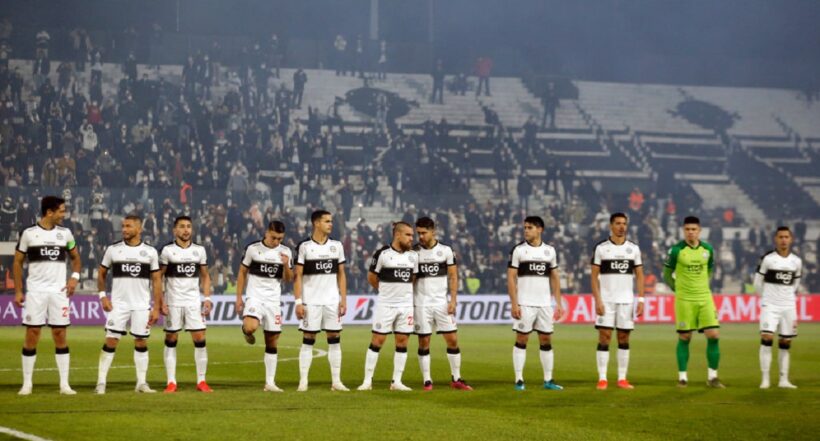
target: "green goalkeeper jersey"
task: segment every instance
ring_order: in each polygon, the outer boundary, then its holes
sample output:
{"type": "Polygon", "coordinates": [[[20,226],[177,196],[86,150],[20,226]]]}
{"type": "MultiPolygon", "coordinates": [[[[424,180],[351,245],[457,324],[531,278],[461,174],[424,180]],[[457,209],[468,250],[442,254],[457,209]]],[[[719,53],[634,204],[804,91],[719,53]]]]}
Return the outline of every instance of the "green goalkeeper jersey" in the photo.
{"type": "Polygon", "coordinates": [[[674,290],[677,299],[687,301],[703,301],[711,298],[710,277],[714,267],[714,249],[708,243],[700,241],[697,247],[693,248],[684,241],[680,241],[670,249],[665,264],[664,279],[674,290]],[[674,271],[675,277],[674,281],[671,280],[671,275],[674,271]]]}

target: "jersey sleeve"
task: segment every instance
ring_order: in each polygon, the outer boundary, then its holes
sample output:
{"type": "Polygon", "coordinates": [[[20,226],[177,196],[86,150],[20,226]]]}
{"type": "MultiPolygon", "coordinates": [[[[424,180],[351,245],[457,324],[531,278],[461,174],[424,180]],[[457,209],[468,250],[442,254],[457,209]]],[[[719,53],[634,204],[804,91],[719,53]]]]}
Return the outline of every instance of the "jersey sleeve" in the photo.
{"type": "Polygon", "coordinates": [[[456,259],[454,251],[452,248],[448,248],[448,251],[446,255],[446,263],[447,267],[456,265],[456,259]]]}
{"type": "Polygon", "coordinates": [[[152,272],[159,271],[160,267],[159,266],[159,256],[157,250],[154,248],[152,248],[150,266],[150,271],[152,272]]]}
{"type": "Polygon", "coordinates": [[[797,261],[797,266],[796,264],[797,269],[796,271],[795,278],[801,278],[802,276],[802,260],[800,259],[796,259],[797,261]]]}
{"type": "Polygon", "coordinates": [[[294,265],[293,252],[289,247],[285,247],[285,251],[284,252],[288,257],[288,267],[292,269],[294,268],[294,265]]]}
{"type": "Polygon", "coordinates": [[[508,268],[512,268],[516,269],[518,268],[520,263],[518,254],[517,250],[519,249],[516,247],[511,250],[509,259],[508,264],[508,268]]]}
{"type": "Polygon", "coordinates": [[[250,267],[251,262],[252,264],[252,259],[248,251],[250,247],[246,247],[246,248],[243,253],[241,264],[246,267],[250,267]]]}
{"type": "Polygon", "coordinates": [[[66,249],[69,251],[75,248],[76,246],[76,241],[71,230],[67,230],[67,234],[66,249]]]}
{"type": "Polygon", "coordinates": [[[159,254],[159,264],[163,266],[167,266],[169,261],[168,259],[167,246],[164,246],[160,249],[159,254]]]}
{"type": "Polygon", "coordinates": [[[756,273],[765,276],[767,269],[766,255],[765,255],[760,258],[760,259],[756,269],[756,273]]]}
{"type": "Polygon", "coordinates": [[[714,260],[715,254],[714,249],[711,245],[707,245],[707,249],[709,253],[709,258],[707,263],[707,267],[710,272],[714,270],[714,260]]]}
{"type": "Polygon", "coordinates": [[[673,270],[674,271],[676,267],[679,253],[680,251],[680,247],[676,245],[671,247],[668,253],[664,266],[673,270]]]}
{"type": "Polygon", "coordinates": [[[552,257],[549,262],[550,264],[550,269],[553,270],[558,268],[558,255],[557,250],[553,249],[551,255],[552,253],[552,257]]]}
{"type": "Polygon", "coordinates": [[[305,242],[301,242],[297,247],[296,254],[296,260],[295,264],[302,265],[304,265],[305,261],[305,257],[306,251],[305,242]]]}
{"type": "Polygon", "coordinates": [[[344,250],[342,243],[340,242],[338,245],[339,249],[338,254],[338,262],[339,264],[343,264],[346,262],[344,250]]]}
{"type": "Polygon", "coordinates": [[[380,250],[373,255],[371,259],[371,263],[368,271],[378,274],[380,273],[382,265],[381,262],[381,254],[382,256],[381,250],[380,250]]]}
{"type": "Polygon", "coordinates": [[[595,266],[600,266],[601,264],[601,260],[599,251],[600,249],[600,245],[596,245],[594,248],[592,253],[591,264],[595,266]]]}
{"type": "Polygon", "coordinates": [[[413,274],[418,274],[419,272],[419,254],[414,252],[413,265],[413,274]]]}
{"type": "Polygon", "coordinates": [[[16,250],[22,253],[26,253],[28,249],[28,237],[27,230],[23,230],[25,231],[21,232],[16,246],[16,250]]]}
{"type": "Polygon", "coordinates": [[[199,264],[203,266],[207,266],[208,264],[207,252],[206,251],[204,247],[201,247],[201,253],[200,260],[199,264]]]}
{"type": "Polygon", "coordinates": [[[642,256],[640,248],[636,246],[635,249],[635,253],[636,253],[634,261],[634,265],[635,267],[642,266],[642,256]]]}
{"type": "Polygon", "coordinates": [[[107,269],[111,267],[112,263],[111,252],[111,246],[107,247],[103,255],[100,265],[101,266],[107,269]]]}

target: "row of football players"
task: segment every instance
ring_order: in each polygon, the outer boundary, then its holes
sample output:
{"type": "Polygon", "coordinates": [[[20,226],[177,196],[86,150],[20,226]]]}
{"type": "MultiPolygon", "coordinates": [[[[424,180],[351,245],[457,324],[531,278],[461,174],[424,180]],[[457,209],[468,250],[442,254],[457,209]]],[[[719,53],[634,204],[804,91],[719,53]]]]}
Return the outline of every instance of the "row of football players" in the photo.
{"type": "MultiPolygon", "coordinates": [[[[107,314],[105,342],[100,357],[96,393],[104,393],[107,375],[119,340],[129,330],[135,340],[134,357],[138,392],[152,392],[145,379],[148,364],[147,339],[161,312],[166,316],[164,358],[168,382],[166,392],[176,391],[176,344],[179,331],[190,331],[194,343],[198,391],[211,391],[205,380],[207,361],[204,319],[211,307],[206,249],[192,242],[192,220],[183,216],[174,220],[174,241],[157,250],[141,241],[141,218],[127,215],[122,224],[123,240],[107,247],[100,265],[98,279],[100,301],[107,314]],[[113,277],[110,298],[105,289],[109,271],[113,277]]],[[[237,310],[243,314],[242,332],[249,343],[255,343],[255,333],[261,325],[265,341],[265,391],[280,391],[275,382],[278,337],[281,331],[281,283],[292,281],[303,340],[299,358],[300,378],[298,390],[305,391],[317,333],[326,332],[333,390],[347,390],[340,380],[341,360],[340,334],[346,309],[345,259],[341,243],[330,238],[333,216],[324,210],[312,213],[313,234],[298,245],[295,260],[290,249],[281,244],[286,228],[281,222],[271,221],[263,239],[246,246],[237,281],[237,310]]],[[[437,241],[434,221],[421,217],[414,226],[420,242],[413,248],[414,227],[401,221],[394,226],[392,243],[373,253],[367,281],[379,292],[361,390],[369,390],[381,348],[388,334],[394,334],[396,345],[391,390],[410,390],[402,382],[410,333],[419,335],[419,359],[426,391],[431,388],[429,345],[433,330],[444,336],[452,377],[451,388],[471,390],[460,374],[461,360],[454,317],[457,292],[456,258],[451,248],[437,241]]],[[[27,328],[23,352],[23,394],[30,394],[40,328],[48,323],[55,340],[61,393],[73,394],[68,382],[69,353],[64,330],[69,323],[68,300],[79,279],[79,257],[70,231],[60,226],[65,213],[64,200],[47,196],[42,203],[42,220],[21,234],[15,259],[16,303],[23,308],[23,323],[27,328]],[[22,271],[24,259],[30,261],[26,296],[22,295],[22,271]],[[69,256],[74,271],[66,284],[65,262],[69,256]]],[[[517,389],[524,390],[523,373],[527,341],[533,330],[538,334],[545,389],[562,390],[552,377],[553,357],[551,342],[553,324],[562,314],[556,249],[542,242],[543,220],[529,216],[524,223],[524,239],[511,250],[507,276],[516,336],[513,358],[517,389]]],[[[643,279],[640,249],[626,238],[627,217],[618,212],[610,218],[611,237],[595,246],[592,262],[592,283],[597,313],[599,390],[607,387],[606,374],[612,330],[618,330],[618,387],[633,388],[626,378],[629,356],[629,334],[643,309],[643,279]]],[[[800,275],[800,259],[790,253],[791,233],[785,228],[777,231],[777,250],[763,257],[756,280],[763,293],[761,320],[761,367],[767,387],[772,335],[780,328],[781,386],[788,383],[788,345],[796,333],[794,282],[800,275]]],[[[689,217],[684,226],[687,238],[675,247],[688,246],[701,261],[692,260],[686,253],[670,252],[669,272],[677,274],[676,320],[681,341],[688,342],[693,330],[707,331],[710,342],[716,339],[717,320],[711,295],[706,299],[682,299],[688,271],[711,273],[712,256],[699,250],[712,248],[700,241],[689,217]]],[[[716,379],[717,365],[710,353],[710,380],[716,379]]],[[[686,363],[679,369],[685,379],[686,363]]]]}

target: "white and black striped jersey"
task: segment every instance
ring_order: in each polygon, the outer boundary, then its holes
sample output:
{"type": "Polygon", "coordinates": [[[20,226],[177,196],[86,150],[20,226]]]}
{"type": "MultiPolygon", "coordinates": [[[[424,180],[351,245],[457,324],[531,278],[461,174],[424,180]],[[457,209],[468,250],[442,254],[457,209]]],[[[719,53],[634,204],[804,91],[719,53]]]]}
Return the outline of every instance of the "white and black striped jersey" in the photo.
{"type": "Polygon", "coordinates": [[[456,257],[451,247],[437,241],[434,246],[428,249],[420,244],[415,245],[414,249],[418,254],[418,264],[419,270],[416,281],[414,302],[415,306],[439,306],[447,303],[448,285],[447,271],[449,267],[456,265],[456,257]]]}
{"type": "Polygon", "coordinates": [[[518,304],[522,306],[537,306],[542,307],[551,305],[551,297],[550,276],[552,271],[558,268],[557,253],[553,247],[543,242],[538,246],[533,246],[523,240],[513,248],[510,253],[508,267],[517,270],[517,284],[518,304]]]}
{"type": "Polygon", "coordinates": [[[66,263],[69,251],[75,248],[76,244],[73,235],[69,229],[61,226],[55,226],[50,229],[45,229],[38,223],[22,231],[16,247],[17,251],[25,254],[28,262],[28,272],[26,280],[26,287],[28,292],[59,292],[65,288],[67,279],[67,270],[66,263]]]}
{"type": "Polygon", "coordinates": [[[634,274],[636,268],[642,266],[641,254],[638,245],[628,240],[619,246],[609,238],[598,243],[593,250],[591,264],[599,267],[600,271],[599,277],[601,298],[604,302],[625,304],[634,302],[634,274]]]}
{"type": "Polygon", "coordinates": [[[395,249],[390,246],[384,246],[375,252],[371,260],[370,271],[376,274],[379,280],[378,297],[380,303],[385,305],[402,307],[407,306],[413,306],[413,276],[419,272],[418,255],[415,251],[410,250],[402,252],[395,249]]]}
{"type": "Polygon", "coordinates": [[[120,241],[107,246],[100,265],[111,271],[112,279],[111,300],[113,305],[123,309],[138,310],[149,309],[151,304],[151,273],[159,270],[159,263],[158,254],[156,249],[142,242],[132,247],[123,241],[120,241]]]}
{"type": "Polygon", "coordinates": [[[192,243],[183,248],[175,241],[164,245],[159,253],[159,261],[161,266],[165,267],[165,300],[167,305],[173,307],[196,306],[200,305],[200,276],[202,271],[207,271],[207,254],[205,248],[200,245],[192,243]]]}
{"type": "Polygon", "coordinates": [[[762,286],[762,305],[791,306],[795,305],[796,299],[796,293],[802,273],[802,260],[792,253],[784,257],[773,250],[761,257],[755,277],[757,286],[762,286]]]}
{"type": "Polygon", "coordinates": [[[253,298],[267,302],[280,303],[281,284],[284,274],[284,268],[281,254],[288,256],[289,267],[293,265],[292,252],[287,246],[282,245],[272,248],[268,247],[261,240],[250,244],[246,247],[242,259],[242,265],[248,268],[248,276],[244,294],[248,298],[253,298]]]}
{"type": "Polygon", "coordinates": [[[296,265],[302,266],[302,300],[305,305],[338,305],[340,301],[340,294],[337,279],[340,265],[345,263],[344,251],[341,242],[329,238],[323,243],[319,243],[309,237],[298,244],[297,249],[296,265]]]}

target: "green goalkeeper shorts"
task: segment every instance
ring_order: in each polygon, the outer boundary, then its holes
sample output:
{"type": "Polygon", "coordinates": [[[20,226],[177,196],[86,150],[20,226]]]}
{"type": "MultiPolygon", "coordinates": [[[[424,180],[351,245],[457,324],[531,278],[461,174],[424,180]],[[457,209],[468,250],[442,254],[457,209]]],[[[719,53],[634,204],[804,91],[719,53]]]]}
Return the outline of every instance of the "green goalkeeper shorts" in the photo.
{"type": "Polygon", "coordinates": [[[699,301],[683,301],[676,298],[675,305],[675,310],[676,328],[677,332],[690,332],[696,330],[702,332],[706,329],[720,327],[713,298],[707,300],[699,301]]]}

